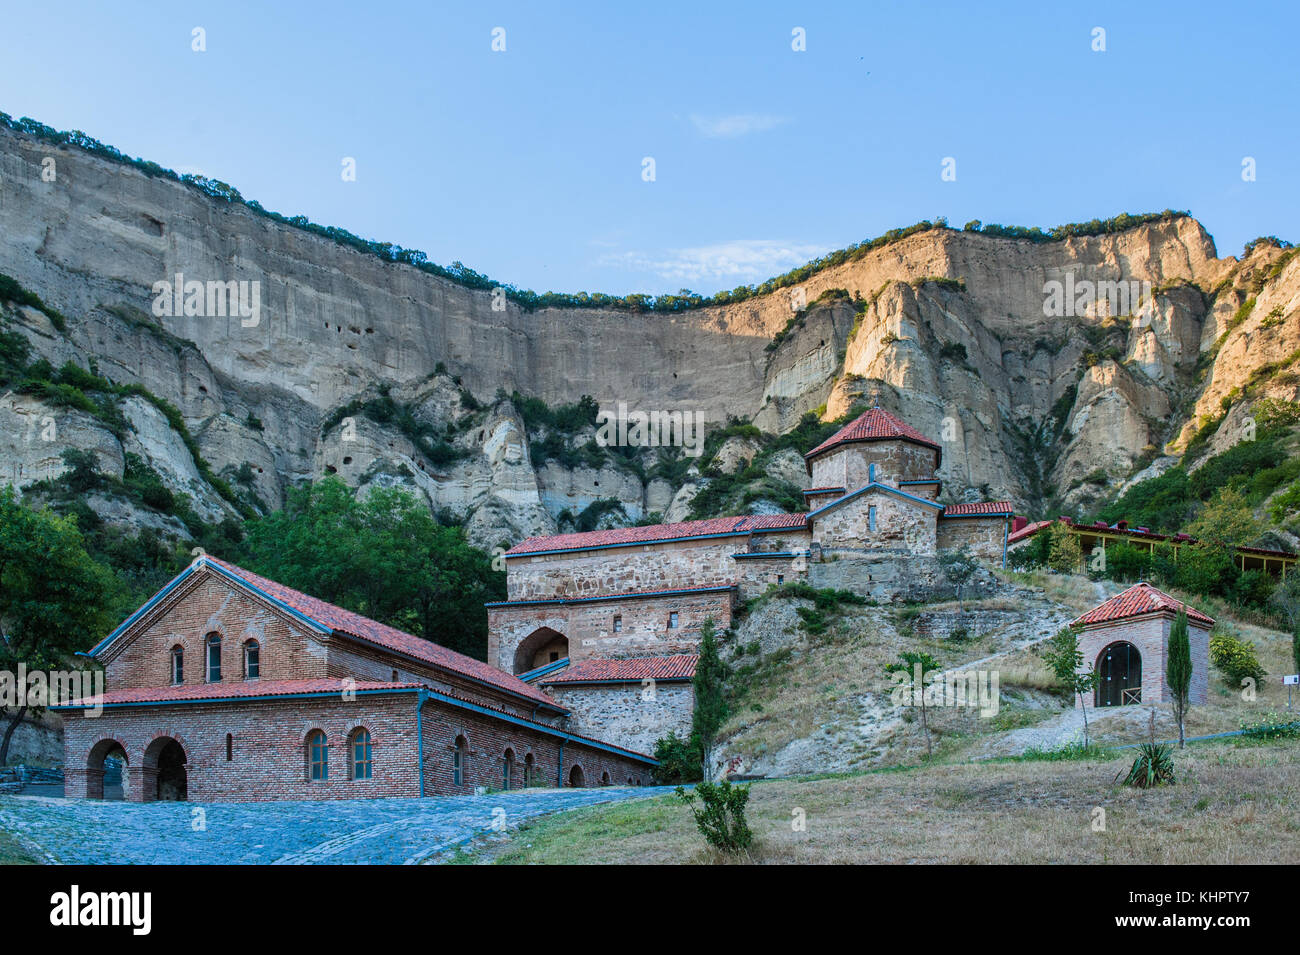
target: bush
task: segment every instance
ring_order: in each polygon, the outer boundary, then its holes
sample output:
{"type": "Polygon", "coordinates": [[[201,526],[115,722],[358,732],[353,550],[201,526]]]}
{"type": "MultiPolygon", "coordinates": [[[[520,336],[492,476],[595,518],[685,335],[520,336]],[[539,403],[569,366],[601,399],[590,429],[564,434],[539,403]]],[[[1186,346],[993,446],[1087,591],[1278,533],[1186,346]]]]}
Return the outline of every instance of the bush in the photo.
{"type": "Polygon", "coordinates": [[[653,771],[653,777],[656,783],[662,785],[678,784],[699,781],[702,777],[702,765],[701,754],[691,745],[691,741],[677,736],[673,731],[666,736],[657,741],[654,748],[653,755],[658,764],[653,771]]]}
{"type": "Polygon", "coordinates": [[[1300,722],[1293,719],[1289,715],[1283,715],[1272,711],[1268,712],[1252,721],[1242,721],[1241,728],[1244,736],[1256,739],[1293,739],[1300,738],[1300,722]]]}
{"type": "Polygon", "coordinates": [[[1257,658],[1255,646],[1252,642],[1243,640],[1227,630],[1216,627],[1216,632],[1212,633],[1209,643],[1209,652],[1210,660],[1214,667],[1219,670],[1228,684],[1235,687],[1240,686],[1243,679],[1250,678],[1258,682],[1267,674],[1257,658]]]}
{"type": "Polygon", "coordinates": [[[749,796],[749,786],[734,786],[726,780],[719,784],[700,782],[693,793],[688,793],[681,785],[676,788],[676,796],[689,806],[700,831],[710,846],[722,852],[735,853],[748,849],[752,842],[753,834],[745,818],[745,809],[749,796]],[[695,804],[697,796],[701,804],[698,809],[695,804]]]}

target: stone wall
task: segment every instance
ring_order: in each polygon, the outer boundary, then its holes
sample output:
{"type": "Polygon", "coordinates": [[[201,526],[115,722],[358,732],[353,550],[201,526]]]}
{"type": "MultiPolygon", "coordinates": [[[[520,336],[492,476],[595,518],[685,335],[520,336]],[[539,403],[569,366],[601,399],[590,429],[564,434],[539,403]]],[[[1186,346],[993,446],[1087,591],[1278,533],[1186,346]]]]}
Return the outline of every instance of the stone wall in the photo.
{"type": "Polygon", "coordinates": [[[812,587],[848,590],[881,602],[896,600],[916,601],[929,599],[945,583],[938,561],[932,557],[901,557],[897,555],[848,555],[809,564],[809,582],[812,587]]]}
{"type": "Polygon", "coordinates": [[[841,551],[879,551],[918,556],[929,556],[935,554],[936,524],[936,510],[929,506],[907,501],[885,491],[872,490],[815,517],[812,534],[814,542],[820,543],[824,552],[841,551]],[[873,505],[876,509],[876,530],[872,531],[870,525],[870,509],[873,505]]]}
{"type": "Polygon", "coordinates": [[[629,592],[729,585],[734,583],[735,567],[730,555],[745,549],[747,535],[742,534],[722,538],[700,539],[534,556],[508,557],[507,595],[510,601],[573,597],[589,597],[629,592]]]}
{"type": "Polygon", "coordinates": [[[489,634],[488,663],[509,673],[525,672],[531,665],[534,640],[526,645],[527,662],[516,659],[520,646],[544,628],[568,637],[568,655],[574,662],[591,657],[655,656],[694,651],[700,641],[700,628],[710,616],[719,631],[730,626],[735,596],[733,590],[709,593],[627,598],[576,603],[489,608],[489,634]],[[678,613],[677,628],[668,628],[669,613],[678,613]],[[620,630],[614,630],[615,617],[620,617],[620,630]]]}
{"type": "Polygon", "coordinates": [[[651,754],[657,741],[673,731],[680,737],[689,736],[694,700],[692,685],[688,682],[656,682],[653,686],[653,695],[647,699],[648,688],[639,683],[592,685],[573,685],[557,684],[546,689],[559,703],[572,711],[567,726],[573,732],[597,738],[637,752],[651,754]]]}
{"type": "Polygon", "coordinates": [[[984,561],[1002,565],[1008,522],[1004,517],[982,517],[978,518],[944,518],[937,521],[937,548],[941,551],[951,551],[966,546],[974,557],[984,561]]]}
{"type": "Polygon", "coordinates": [[[818,456],[812,463],[811,487],[843,486],[850,492],[871,482],[871,465],[875,465],[875,482],[897,486],[899,481],[928,479],[935,476],[939,452],[934,449],[903,441],[873,441],[847,444],[818,456]]]}

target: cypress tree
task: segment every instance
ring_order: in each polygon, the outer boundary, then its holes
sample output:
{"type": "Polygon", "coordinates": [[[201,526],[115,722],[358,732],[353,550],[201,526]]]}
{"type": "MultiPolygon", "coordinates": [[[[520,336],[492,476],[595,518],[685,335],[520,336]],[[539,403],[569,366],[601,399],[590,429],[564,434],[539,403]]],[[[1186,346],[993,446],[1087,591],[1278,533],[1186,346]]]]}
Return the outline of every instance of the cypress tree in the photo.
{"type": "Polygon", "coordinates": [[[719,656],[713,621],[711,617],[705,620],[701,630],[699,656],[693,681],[695,703],[692,718],[691,748],[699,755],[705,781],[710,779],[710,756],[714,741],[727,716],[727,708],[724,693],[725,668],[719,656]]]}
{"type": "Polygon", "coordinates": [[[1184,729],[1184,720],[1188,704],[1192,669],[1186,609],[1182,608],[1171,629],[1168,646],[1167,681],[1173,700],[1174,715],[1178,725],[1180,749],[1185,746],[1184,729]]]}

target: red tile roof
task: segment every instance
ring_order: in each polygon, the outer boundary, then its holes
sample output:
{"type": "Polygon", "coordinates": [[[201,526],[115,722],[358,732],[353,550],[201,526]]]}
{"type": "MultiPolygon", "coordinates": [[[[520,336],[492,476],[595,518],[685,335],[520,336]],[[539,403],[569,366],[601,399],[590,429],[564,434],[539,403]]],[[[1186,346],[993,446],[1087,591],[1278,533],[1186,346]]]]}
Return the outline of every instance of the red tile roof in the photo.
{"type": "Polygon", "coordinates": [[[939,450],[940,446],[894,415],[879,408],[872,408],[805,455],[807,461],[838,445],[856,442],[898,439],[909,441],[939,450]]]}
{"type": "Polygon", "coordinates": [[[1016,543],[1024,539],[1031,537],[1043,528],[1053,523],[1050,519],[1041,521],[1030,523],[1018,531],[1011,533],[1008,538],[1008,543],[1016,543]]]}
{"type": "Polygon", "coordinates": [[[1010,501],[998,501],[994,502],[982,502],[947,505],[939,517],[957,517],[975,515],[1000,515],[1013,513],[1013,507],[1010,501]]]}
{"type": "Polygon", "coordinates": [[[1201,612],[1144,582],[1140,582],[1089,611],[1074,621],[1076,625],[1088,625],[1102,623],[1159,612],[1175,615],[1186,606],[1188,618],[1210,626],[1214,625],[1214,620],[1201,612]]]}
{"type": "Polygon", "coordinates": [[[109,691],[101,695],[74,701],[63,705],[80,706],[183,701],[216,701],[268,696],[283,696],[310,693],[342,693],[346,690],[371,691],[417,689],[422,685],[417,683],[371,682],[346,681],[338,678],[264,681],[257,680],[223,683],[188,684],[172,686],[132,688],[109,691]]]}
{"type": "Polygon", "coordinates": [[[801,528],[806,525],[806,514],[779,514],[738,516],[656,525],[642,526],[529,538],[505,552],[508,557],[542,552],[591,549],[599,547],[622,546],[660,542],[678,539],[739,535],[755,531],[801,528]]]}
{"type": "Polygon", "coordinates": [[[203,556],[198,561],[207,561],[302,614],[329,630],[341,633],[420,660],[433,666],[538,702],[554,705],[554,701],[523,681],[483,662],[310,596],[211,556],[203,556]]]}
{"type": "Polygon", "coordinates": [[[554,597],[487,602],[483,605],[489,608],[539,604],[573,603],[672,596],[683,596],[696,594],[723,593],[736,590],[736,584],[719,585],[688,588],[629,591],[581,595],[562,595],[554,597]]]}
{"type": "Polygon", "coordinates": [[[823,487],[805,488],[802,492],[803,495],[811,495],[838,491],[841,492],[845,491],[845,487],[841,486],[827,486],[823,487]]]}
{"type": "Polygon", "coordinates": [[[687,680],[694,676],[699,655],[691,654],[679,654],[666,656],[619,659],[596,658],[584,660],[561,671],[557,675],[541,680],[542,685],[620,681],[640,682],[645,679],[662,680],[687,680]]]}

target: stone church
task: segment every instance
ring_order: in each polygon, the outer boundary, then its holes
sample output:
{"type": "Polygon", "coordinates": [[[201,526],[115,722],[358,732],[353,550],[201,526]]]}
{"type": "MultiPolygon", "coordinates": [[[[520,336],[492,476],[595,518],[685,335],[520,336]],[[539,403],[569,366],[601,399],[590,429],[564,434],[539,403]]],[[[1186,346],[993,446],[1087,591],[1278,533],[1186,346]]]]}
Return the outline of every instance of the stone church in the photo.
{"type": "Polygon", "coordinates": [[[1009,503],[939,504],[940,447],[894,416],[876,407],[808,453],[807,512],[737,517],[528,539],[507,552],[508,600],[489,605],[489,662],[474,660],[205,554],[193,563],[89,652],[106,670],[103,696],[53,707],[63,717],[67,796],[102,799],[109,766],[124,765],[122,792],[126,799],[264,800],[426,796],[531,786],[637,785],[651,781],[653,743],[671,731],[689,730],[700,627],[709,619],[726,630],[738,601],[785,582],[803,581],[886,597],[933,575],[937,553],[964,546],[986,561],[1005,560],[1009,503]]]}
{"type": "Polygon", "coordinates": [[[541,689],[569,710],[572,728],[645,753],[668,731],[688,732],[693,701],[691,685],[702,624],[710,618],[719,632],[729,626],[737,603],[776,585],[801,581],[814,586],[850,590],[882,600],[922,592],[939,579],[938,554],[963,547],[986,563],[1004,565],[1012,507],[1009,501],[939,504],[941,446],[896,416],[876,406],[805,454],[810,486],[804,493],[808,509],[801,513],[733,517],[531,538],[506,551],[507,601],[489,604],[489,664],[541,689]]]}

